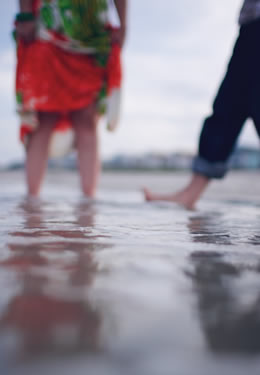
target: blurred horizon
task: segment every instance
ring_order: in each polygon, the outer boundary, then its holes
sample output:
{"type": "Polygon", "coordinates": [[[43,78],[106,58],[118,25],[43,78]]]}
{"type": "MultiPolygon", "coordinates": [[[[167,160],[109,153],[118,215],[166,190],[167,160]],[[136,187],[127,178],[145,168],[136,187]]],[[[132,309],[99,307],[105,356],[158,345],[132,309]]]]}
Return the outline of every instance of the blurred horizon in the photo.
{"type": "MultiPolygon", "coordinates": [[[[205,0],[184,0],[180,2],[169,0],[163,0],[158,7],[157,2],[149,0],[130,0],[129,5],[129,16],[128,35],[124,53],[124,93],[121,123],[115,135],[106,132],[104,123],[100,124],[100,146],[102,159],[107,158],[119,153],[133,154],[151,152],[169,153],[181,151],[195,153],[200,129],[203,118],[210,113],[212,101],[226,68],[238,30],[237,20],[242,0],[231,0],[227,3],[223,0],[212,3],[205,0]]],[[[15,46],[11,38],[11,31],[14,16],[17,10],[18,1],[13,0],[1,3],[0,42],[0,108],[1,112],[0,125],[3,135],[0,141],[0,166],[15,160],[22,160],[24,155],[23,148],[19,142],[18,133],[19,122],[15,112],[14,82],[15,68],[15,46]]],[[[259,144],[254,128],[250,123],[244,130],[240,140],[240,144],[254,147],[259,144]]]]}

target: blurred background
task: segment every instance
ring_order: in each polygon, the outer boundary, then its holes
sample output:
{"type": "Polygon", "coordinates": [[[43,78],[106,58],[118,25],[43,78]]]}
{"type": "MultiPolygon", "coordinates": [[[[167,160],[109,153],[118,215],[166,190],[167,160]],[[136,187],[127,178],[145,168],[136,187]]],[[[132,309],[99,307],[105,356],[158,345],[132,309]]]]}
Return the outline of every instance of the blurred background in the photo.
{"type": "MultiPolygon", "coordinates": [[[[121,124],[115,135],[106,132],[104,120],[100,126],[101,152],[104,166],[113,170],[102,175],[97,200],[82,199],[78,186],[78,174],[62,170],[48,174],[42,201],[26,198],[22,171],[7,171],[23,167],[24,151],[18,140],[19,122],[15,112],[14,78],[15,74],[15,46],[10,37],[18,0],[0,1],[0,292],[0,374],[19,375],[73,374],[126,375],[190,374],[195,375],[259,375],[260,361],[260,255],[260,220],[259,171],[231,173],[224,181],[213,183],[203,197],[198,210],[188,211],[168,203],[146,204],[140,187],[147,186],[156,191],[167,192],[184,187],[190,172],[171,173],[176,169],[187,169],[196,150],[202,121],[210,112],[213,99],[223,76],[238,32],[237,19],[243,0],[129,0],[129,31],[123,58],[125,76],[121,124]],[[114,173],[115,168],[151,169],[151,173],[114,173]],[[168,168],[170,173],[160,172],[168,168]]],[[[240,139],[233,165],[238,168],[260,168],[259,141],[250,120],[240,139]]],[[[75,168],[74,157],[65,159],[57,166],[75,168]]]]}
{"type": "MultiPolygon", "coordinates": [[[[132,157],[149,153],[164,155],[175,153],[187,154],[191,156],[196,152],[199,133],[203,118],[211,112],[211,104],[226,68],[226,64],[231,54],[234,41],[238,32],[237,20],[242,1],[238,0],[220,0],[216,2],[205,0],[181,0],[183,1],[162,0],[159,5],[157,0],[129,0],[129,23],[128,36],[124,54],[124,95],[120,127],[115,134],[106,133],[104,122],[100,127],[102,160],[118,159],[126,155],[132,157]]],[[[11,37],[12,25],[18,1],[11,0],[7,2],[1,2],[0,23],[0,127],[1,131],[0,144],[0,166],[22,161],[24,157],[23,148],[18,141],[18,119],[15,112],[14,87],[15,63],[15,46],[11,37]]],[[[253,147],[259,146],[254,128],[249,121],[239,141],[241,145],[253,147]]]]}

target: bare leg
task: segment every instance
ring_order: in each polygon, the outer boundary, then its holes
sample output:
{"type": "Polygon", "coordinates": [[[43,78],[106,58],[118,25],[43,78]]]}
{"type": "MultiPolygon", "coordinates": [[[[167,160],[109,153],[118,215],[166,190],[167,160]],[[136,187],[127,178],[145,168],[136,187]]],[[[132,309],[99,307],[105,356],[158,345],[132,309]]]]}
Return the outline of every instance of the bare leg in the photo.
{"type": "Polygon", "coordinates": [[[170,194],[158,194],[150,192],[146,187],[144,190],[145,199],[148,201],[164,201],[175,202],[183,206],[188,209],[193,209],[196,203],[204,191],[207,187],[210,181],[207,177],[197,174],[193,174],[190,182],[185,188],[180,191],[176,193],[170,194]]]}
{"type": "Polygon", "coordinates": [[[93,104],[87,108],[77,111],[71,113],[71,119],[75,130],[76,140],[76,146],[78,153],[78,157],[79,169],[81,180],[81,185],[83,193],[88,197],[92,198],[95,196],[97,184],[98,179],[100,170],[100,164],[98,150],[98,146],[97,123],[98,117],[95,104],[93,104]]]}
{"type": "Polygon", "coordinates": [[[39,125],[32,135],[29,142],[27,150],[26,161],[26,177],[28,192],[28,196],[38,196],[46,168],[48,157],[48,148],[51,134],[54,127],[58,118],[58,114],[54,113],[45,113],[41,112],[39,115],[39,125]]]}

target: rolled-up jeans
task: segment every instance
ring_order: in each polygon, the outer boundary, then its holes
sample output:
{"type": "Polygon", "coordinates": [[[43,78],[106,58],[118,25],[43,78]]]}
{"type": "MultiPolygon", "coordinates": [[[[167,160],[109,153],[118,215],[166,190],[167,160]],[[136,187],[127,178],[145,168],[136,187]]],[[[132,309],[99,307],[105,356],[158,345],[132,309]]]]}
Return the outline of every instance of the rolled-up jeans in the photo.
{"type": "Polygon", "coordinates": [[[231,59],[228,65],[228,69],[220,87],[214,102],[212,115],[205,120],[200,136],[198,156],[194,159],[192,168],[194,173],[203,175],[209,178],[220,178],[224,177],[228,169],[228,160],[234,149],[236,142],[245,122],[248,118],[252,119],[256,128],[259,138],[260,136],[260,19],[245,25],[241,26],[239,36],[236,42],[231,59]]]}

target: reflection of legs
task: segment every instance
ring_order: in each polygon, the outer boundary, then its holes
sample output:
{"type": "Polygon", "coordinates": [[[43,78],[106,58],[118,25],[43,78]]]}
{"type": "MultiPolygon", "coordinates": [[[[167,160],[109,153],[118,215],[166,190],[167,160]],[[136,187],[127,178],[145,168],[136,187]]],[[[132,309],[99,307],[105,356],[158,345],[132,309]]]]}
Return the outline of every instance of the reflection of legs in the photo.
{"type": "Polygon", "coordinates": [[[250,60],[247,53],[248,42],[246,33],[242,33],[235,47],[233,55],[229,65],[227,73],[221,85],[214,103],[213,114],[205,122],[201,132],[199,148],[199,156],[194,160],[193,171],[194,173],[189,184],[184,189],[177,193],[164,196],[151,193],[146,188],[144,192],[146,200],[150,201],[157,200],[164,200],[178,203],[189,209],[193,208],[196,202],[207,187],[211,178],[219,178],[223,177],[226,171],[226,164],[229,157],[244,123],[248,115],[248,74],[250,70],[250,60]]]}
{"type": "Polygon", "coordinates": [[[58,118],[58,114],[41,112],[39,115],[39,125],[32,135],[29,142],[27,151],[26,160],[26,172],[28,191],[29,195],[33,196],[37,196],[39,193],[42,181],[46,167],[48,158],[48,149],[50,137],[53,129],[58,118]]]}
{"type": "Polygon", "coordinates": [[[98,151],[97,119],[96,105],[93,105],[89,107],[81,110],[79,110],[71,113],[71,117],[75,131],[76,139],[76,146],[78,153],[79,171],[80,173],[82,190],[85,195],[89,197],[95,197],[96,188],[100,167],[98,151]]]}

